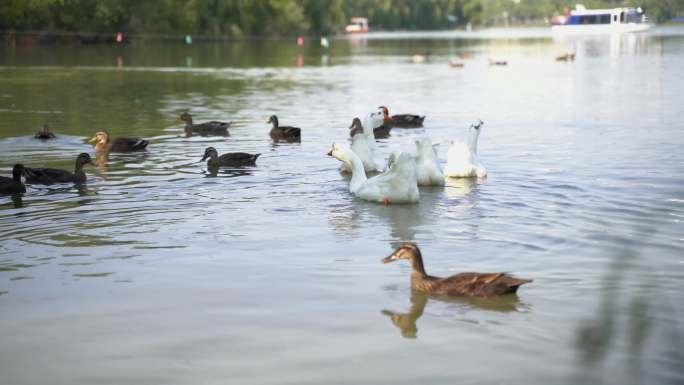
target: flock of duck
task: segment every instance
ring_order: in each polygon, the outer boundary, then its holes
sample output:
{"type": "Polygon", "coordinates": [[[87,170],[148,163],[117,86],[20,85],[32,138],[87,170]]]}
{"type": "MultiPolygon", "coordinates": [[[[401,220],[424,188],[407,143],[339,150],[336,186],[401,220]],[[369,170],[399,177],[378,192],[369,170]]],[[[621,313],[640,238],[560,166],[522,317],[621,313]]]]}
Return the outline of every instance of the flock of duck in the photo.
{"type": "MultiPolygon", "coordinates": [[[[427,137],[422,137],[415,141],[415,151],[396,150],[391,153],[383,170],[375,160],[376,137],[387,137],[393,127],[407,128],[422,127],[425,117],[411,114],[390,115],[387,107],[381,106],[361,120],[355,117],[350,128],[351,144],[348,148],[333,143],[328,155],[341,162],[340,172],[351,174],[349,185],[350,193],[363,200],[385,204],[402,203],[417,203],[420,198],[419,186],[444,185],[446,178],[483,178],[488,173],[478,158],[477,142],[484,123],[480,121],[470,126],[467,142],[452,141],[449,146],[447,164],[441,169],[435,144],[427,137]]],[[[425,270],[420,250],[415,243],[403,243],[388,257],[383,259],[384,264],[405,258],[412,262],[411,287],[415,290],[439,295],[489,297],[518,292],[518,287],[532,280],[518,279],[506,273],[462,273],[443,278],[428,275],[425,270]]],[[[11,178],[0,176],[0,194],[19,194],[27,192],[21,177],[29,184],[82,183],[87,179],[83,166],[94,163],[88,152],[77,155],[74,172],[52,168],[33,168],[18,164],[14,165],[11,178]]],[[[99,131],[88,142],[94,144],[96,153],[144,151],[150,142],[140,138],[110,138],[107,132],[99,131]]],[[[214,147],[207,147],[201,161],[207,161],[207,166],[210,171],[223,167],[254,166],[260,154],[237,152],[220,155],[214,147]]],[[[195,124],[190,114],[186,112],[179,117],[185,123],[185,136],[200,135],[227,135],[231,122],[213,121],[195,124]]],[[[301,128],[289,126],[280,126],[277,116],[272,115],[267,122],[272,125],[270,136],[275,141],[299,141],[301,137],[301,128]]],[[[36,139],[46,140],[56,138],[46,125],[34,135],[36,139]]]]}

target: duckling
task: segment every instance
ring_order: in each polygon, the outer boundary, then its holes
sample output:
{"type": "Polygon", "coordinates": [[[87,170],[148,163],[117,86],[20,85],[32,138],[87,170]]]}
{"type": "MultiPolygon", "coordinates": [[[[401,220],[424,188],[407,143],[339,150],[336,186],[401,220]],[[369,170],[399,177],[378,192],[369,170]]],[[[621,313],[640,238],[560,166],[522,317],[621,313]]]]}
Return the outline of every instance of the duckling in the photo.
{"type": "Polygon", "coordinates": [[[380,106],[379,109],[382,110],[384,117],[384,124],[393,127],[411,128],[422,127],[424,122],[425,116],[422,116],[410,114],[401,114],[389,116],[389,109],[385,106],[380,106]]]}
{"type": "Polygon", "coordinates": [[[113,140],[110,139],[108,133],[104,131],[101,131],[96,133],[94,137],[89,140],[89,143],[96,143],[95,148],[96,151],[120,152],[125,152],[144,151],[149,143],[149,141],[139,138],[117,138],[113,140]]]}
{"type": "MultiPolygon", "coordinates": [[[[375,138],[385,138],[389,137],[391,126],[387,125],[383,123],[383,124],[373,128],[373,131],[375,138]]],[[[350,137],[353,138],[356,134],[364,132],[362,124],[360,119],[358,117],[354,118],[350,127],[349,126],[350,132],[350,137]]]]}
{"type": "Polygon", "coordinates": [[[0,176],[0,194],[15,194],[27,192],[25,186],[21,180],[21,177],[25,167],[21,164],[14,164],[12,172],[12,178],[0,176]]]}
{"type": "Polygon", "coordinates": [[[191,114],[185,111],[179,118],[186,123],[185,128],[185,132],[187,136],[192,136],[193,132],[202,135],[228,135],[228,129],[232,122],[211,121],[197,124],[193,124],[193,119],[191,114]]]}
{"type": "Polygon", "coordinates": [[[389,256],[383,259],[382,263],[387,263],[402,259],[410,259],[412,264],[411,287],[416,290],[429,293],[450,296],[489,297],[515,293],[521,285],[532,282],[532,280],[516,278],[506,273],[480,273],[470,272],[457,274],[446,278],[441,278],[428,275],[425,270],[420,250],[415,243],[405,243],[400,246],[389,256]]]}
{"type": "Polygon", "coordinates": [[[252,154],[240,152],[232,153],[227,153],[219,156],[217,150],[212,147],[208,147],[205,151],[203,158],[199,161],[203,161],[209,158],[206,165],[210,168],[215,168],[223,166],[232,167],[236,167],[254,165],[257,159],[261,154],[252,154]]]}
{"type": "Polygon", "coordinates": [[[37,132],[34,136],[34,138],[39,139],[48,140],[46,139],[51,139],[56,137],[55,134],[50,131],[48,125],[44,124],[41,130],[37,132]]]}
{"type": "Polygon", "coordinates": [[[301,129],[297,127],[285,126],[279,126],[278,119],[276,115],[271,115],[267,123],[272,123],[272,128],[270,132],[270,135],[273,140],[300,140],[301,136],[301,129]]]}
{"type": "Polygon", "coordinates": [[[75,171],[72,173],[66,170],[49,168],[24,168],[24,173],[27,183],[41,184],[62,183],[72,182],[79,183],[85,183],[87,178],[82,166],[88,164],[93,165],[91,157],[86,153],[82,153],[78,155],[75,164],[75,171]]]}

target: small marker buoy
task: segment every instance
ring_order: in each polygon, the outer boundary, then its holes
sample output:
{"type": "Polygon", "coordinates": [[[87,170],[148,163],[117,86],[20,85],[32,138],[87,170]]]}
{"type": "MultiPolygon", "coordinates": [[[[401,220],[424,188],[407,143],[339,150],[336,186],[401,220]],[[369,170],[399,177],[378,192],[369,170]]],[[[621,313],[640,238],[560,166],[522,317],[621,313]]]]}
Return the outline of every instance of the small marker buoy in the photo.
{"type": "Polygon", "coordinates": [[[296,42],[298,46],[302,46],[304,43],[304,38],[302,36],[298,36],[296,42]]]}
{"type": "Polygon", "coordinates": [[[330,44],[328,39],[325,37],[321,37],[320,42],[321,46],[324,48],[329,48],[330,44]]]}
{"type": "Polygon", "coordinates": [[[117,43],[122,43],[123,41],[123,34],[122,32],[118,32],[116,33],[116,37],[115,39],[117,43]]]}
{"type": "Polygon", "coordinates": [[[193,43],[193,39],[191,35],[186,35],[185,38],[185,42],[187,45],[191,45],[193,43]]]}

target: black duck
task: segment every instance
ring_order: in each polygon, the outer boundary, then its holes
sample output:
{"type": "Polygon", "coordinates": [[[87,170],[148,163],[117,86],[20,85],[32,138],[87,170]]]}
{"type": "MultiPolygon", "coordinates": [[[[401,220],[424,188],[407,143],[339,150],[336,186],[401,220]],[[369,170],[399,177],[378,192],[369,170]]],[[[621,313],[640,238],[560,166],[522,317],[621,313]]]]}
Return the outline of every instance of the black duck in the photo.
{"type": "Polygon", "coordinates": [[[21,177],[25,167],[21,164],[14,164],[12,172],[12,179],[4,176],[0,176],[0,194],[15,194],[27,192],[25,186],[21,181],[21,177]]]}
{"type": "Polygon", "coordinates": [[[272,128],[270,132],[270,135],[273,140],[300,140],[301,136],[301,129],[297,127],[285,126],[280,126],[278,119],[276,115],[272,115],[267,122],[272,124],[272,128]]]}
{"type": "Polygon", "coordinates": [[[185,122],[185,132],[187,136],[191,136],[194,133],[201,135],[228,135],[228,129],[231,124],[230,122],[211,121],[197,124],[193,124],[193,119],[191,114],[185,111],[180,117],[181,120],[185,122]]]}
{"type": "Polygon", "coordinates": [[[384,119],[384,124],[393,127],[409,128],[422,127],[424,122],[425,116],[421,116],[412,114],[405,114],[389,115],[389,109],[385,106],[378,107],[383,111],[384,119]]]}
{"type": "Polygon", "coordinates": [[[148,141],[140,138],[122,138],[110,139],[108,133],[104,131],[101,131],[96,133],[94,137],[89,140],[89,143],[95,143],[95,150],[99,152],[101,151],[114,152],[127,152],[144,151],[149,143],[148,141]]]}
{"type": "Polygon", "coordinates": [[[87,178],[85,173],[83,170],[83,166],[87,164],[93,164],[91,157],[86,153],[82,153],[78,155],[75,164],[75,169],[73,173],[66,170],[49,168],[31,168],[25,167],[23,171],[26,178],[26,183],[41,184],[64,183],[70,182],[81,183],[85,182],[87,178]]]}
{"type": "Polygon", "coordinates": [[[256,160],[262,154],[251,154],[242,152],[228,153],[219,156],[217,150],[212,147],[208,147],[205,151],[204,155],[201,161],[207,160],[207,166],[211,168],[223,167],[235,167],[255,165],[256,160]]]}
{"type": "Polygon", "coordinates": [[[461,273],[445,278],[436,277],[428,275],[424,268],[421,252],[415,243],[404,243],[389,256],[383,259],[383,263],[387,263],[402,259],[408,259],[412,262],[411,285],[412,289],[428,293],[451,296],[486,297],[497,296],[516,292],[521,285],[532,282],[532,280],[516,278],[506,273],[479,273],[471,272],[461,273]]]}
{"type": "Polygon", "coordinates": [[[51,132],[47,124],[44,124],[41,130],[35,133],[34,138],[39,139],[48,140],[46,139],[51,139],[56,137],[54,133],[51,132]]]}

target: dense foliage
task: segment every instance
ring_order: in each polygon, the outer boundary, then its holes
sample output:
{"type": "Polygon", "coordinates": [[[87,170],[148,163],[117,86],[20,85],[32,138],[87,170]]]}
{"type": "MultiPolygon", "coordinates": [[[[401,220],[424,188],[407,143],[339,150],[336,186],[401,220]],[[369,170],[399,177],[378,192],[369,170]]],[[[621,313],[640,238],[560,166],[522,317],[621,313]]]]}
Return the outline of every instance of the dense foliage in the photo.
{"type": "MultiPolygon", "coordinates": [[[[0,30],[90,31],[95,32],[126,31],[130,33],[167,34],[182,34],[187,33],[216,36],[326,34],[340,31],[351,16],[364,16],[370,18],[372,27],[378,29],[440,29],[451,28],[471,23],[475,25],[498,25],[542,20],[562,12],[564,6],[574,7],[575,1],[557,0],[152,0],[1,0],[0,5],[0,30]]],[[[684,11],[684,0],[587,0],[579,2],[589,7],[629,5],[641,5],[654,21],[666,21],[684,11]]]]}

